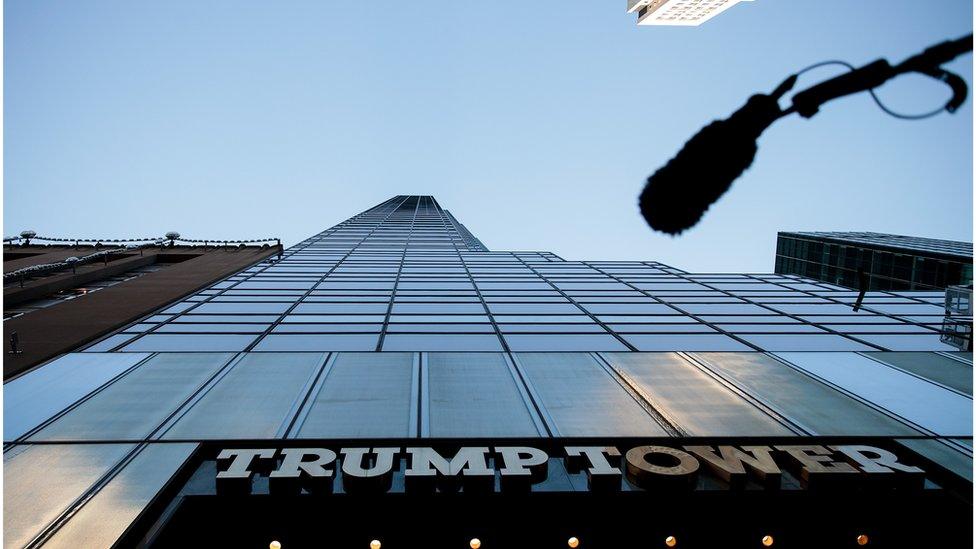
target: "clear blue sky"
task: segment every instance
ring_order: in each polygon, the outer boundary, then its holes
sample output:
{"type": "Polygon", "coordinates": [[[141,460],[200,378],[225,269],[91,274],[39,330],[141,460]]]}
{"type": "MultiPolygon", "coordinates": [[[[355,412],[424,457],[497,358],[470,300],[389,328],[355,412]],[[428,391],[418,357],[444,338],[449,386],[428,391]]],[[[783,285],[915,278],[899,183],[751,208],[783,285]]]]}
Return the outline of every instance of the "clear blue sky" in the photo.
{"type": "MultiPolygon", "coordinates": [[[[457,2],[290,2],[200,1],[130,2],[7,0],[4,4],[4,235],[29,228],[54,237],[138,237],[176,230],[191,238],[246,238],[276,235],[290,245],[395,194],[433,194],[492,249],[547,249],[568,259],[649,259],[700,272],[771,272],[776,230],[868,230],[972,241],[972,100],[959,112],[920,122],[899,121],[882,114],[864,94],[834,102],[813,119],[784,119],[763,136],[754,166],[695,229],[676,239],[651,233],[638,214],[635,201],[647,175],[664,163],[705,123],[729,114],[754,92],[769,90],[791,71],[833,57],[860,64],[884,56],[896,61],[935,42],[971,33],[973,16],[970,0],[761,0],[740,4],[698,28],[637,27],[623,0],[457,2]]],[[[926,111],[949,95],[935,81],[910,77],[879,90],[892,106],[905,111],[926,111]]],[[[950,65],[972,85],[971,56],[950,65]]],[[[799,82],[810,85],[836,69],[821,69],[799,82]]]]}

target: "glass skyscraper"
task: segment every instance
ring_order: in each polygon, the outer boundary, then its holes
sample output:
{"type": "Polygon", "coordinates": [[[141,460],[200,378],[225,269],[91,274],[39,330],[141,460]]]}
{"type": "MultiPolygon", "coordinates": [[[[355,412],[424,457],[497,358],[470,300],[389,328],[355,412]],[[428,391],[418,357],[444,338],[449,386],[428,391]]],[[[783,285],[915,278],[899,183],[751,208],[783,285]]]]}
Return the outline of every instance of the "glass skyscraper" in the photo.
{"type": "Polygon", "coordinates": [[[647,547],[765,546],[800,547],[819,539],[828,546],[889,545],[908,539],[956,539],[972,535],[972,356],[941,342],[944,292],[872,292],[854,312],[855,291],[789,274],[695,274],[651,261],[568,261],[548,252],[492,252],[431,196],[398,196],[165,308],[80,351],[66,354],[4,385],[4,546],[268,546],[405,547],[511,547],[530,542],[547,547],[619,547],[620,540],[640,540],[647,547]],[[812,518],[827,506],[837,515],[812,518]]]}
{"type": "Polygon", "coordinates": [[[869,232],[779,232],[777,242],[775,273],[794,274],[851,288],[860,288],[859,271],[866,275],[867,290],[938,290],[955,285],[967,286],[972,284],[973,268],[973,243],[869,232]]]}

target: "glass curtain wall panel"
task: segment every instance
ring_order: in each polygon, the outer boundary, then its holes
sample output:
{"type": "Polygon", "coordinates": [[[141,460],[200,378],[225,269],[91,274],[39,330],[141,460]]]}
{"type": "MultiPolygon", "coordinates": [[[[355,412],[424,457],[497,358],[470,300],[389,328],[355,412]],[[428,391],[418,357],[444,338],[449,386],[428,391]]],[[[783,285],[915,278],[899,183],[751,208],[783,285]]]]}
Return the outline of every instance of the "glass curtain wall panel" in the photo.
{"type": "Polygon", "coordinates": [[[751,350],[748,346],[726,335],[720,334],[628,334],[623,337],[640,351],[694,350],[751,350]]]}
{"type": "Polygon", "coordinates": [[[385,336],[383,344],[383,351],[429,351],[446,350],[469,351],[501,351],[502,347],[495,333],[487,334],[462,334],[454,333],[449,335],[433,334],[413,334],[391,333],[385,336]]]}
{"type": "Polygon", "coordinates": [[[226,334],[157,334],[153,333],[144,336],[125,346],[122,350],[127,352],[134,351],[169,352],[192,351],[215,352],[232,352],[243,351],[258,336],[252,335],[226,334]]]}
{"type": "Polygon", "coordinates": [[[164,353],[155,355],[137,368],[102,390],[32,436],[30,440],[44,441],[69,440],[142,440],[159,426],[235,355],[227,353],[164,353]]]}
{"type": "Polygon", "coordinates": [[[973,474],[972,439],[897,439],[901,444],[915,451],[938,464],[972,482],[973,474]],[[969,446],[969,452],[964,452],[961,447],[969,446]]]}
{"type": "Polygon", "coordinates": [[[516,374],[503,353],[428,353],[423,356],[423,385],[426,398],[424,409],[428,420],[425,436],[470,438],[491,437],[531,437],[540,435],[533,410],[526,399],[527,395],[516,378],[516,374]]]}
{"type": "Polygon", "coordinates": [[[284,250],[280,258],[263,261],[201,291],[88,349],[133,351],[388,351],[392,352],[479,351],[545,352],[578,351],[821,351],[954,350],[940,339],[944,296],[923,292],[872,291],[857,312],[852,309],[858,293],[833,284],[788,275],[736,274],[692,274],[653,261],[567,261],[548,252],[489,251],[430,196],[398,196],[284,250]]]}
{"type": "Polygon", "coordinates": [[[811,334],[742,334],[740,337],[764,350],[774,351],[783,350],[830,351],[867,351],[873,348],[840,335],[809,333],[811,334]]]}
{"type": "Polygon", "coordinates": [[[132,339],[137,336],[134,334],[124,333],[110,336],[89,347],[85,348],[83,352],[90,353],[101,353],[111,351],[123,343],[132,339]]]}
{"type": "Polygon", "coordinates": [[[3,440],[13,441],[27,432],[149,356],[145,354],[94,353],[88,354],[73,353],[60,357],[3,385],[3,440]]]}
{"type": "Polygon", "coordinates": [[[667,432],[609,372],[592,356],[586,353],[517,353],[516,359],[530,389],[536,396],[554,436],[576,437],[595,436],[668,436],[667,432]]]}
{"type": "Polygon", "coordinates": [[[392,438],[416,435],[418,421],[414,405],[419,397],[419,357],[411,353],[338,353],[326,367],[310,401],[307,412],[300,415],[297,426],[297,438],[392,438]]]}
{"type": "Polygon", "coordinates": [[[250,353],[237,362],[162,435],[164,439],[198,440],[203,439],[275,438],[283,435],[283,429],[287,427],[326,357],[326,353],[250,353]]]}
{"type": "Polygon", "coordinates": [[[603,353],[603,357],[655,408],[683,432],[690,436],[787,436],[795,433],[751,403],[729,389],[676,353],[603,353]]]}
{"type": "Polygon", "coordinates": [[[266,336],[255,346],[254,350],[259,351],[321,351],[325,350],[336,351],[371,351],[375,349],[380,334],[271,334],[266,336]]]}
{"type": "Polygon", "coordinates": [[[927,430],[943,436],[972,436],[973,402],[971,398],[946,389],[858,354],[842,353],[776,353],[779,357],[860,397],[927,430]]]}
{"type": "Polygon", "coordinates": [[[131,461],[72,516],[66,524],[62,525],[44,545],[45,548],[56,548],[73,549],[85,547],[111,547],[137,517],[141,511],[161,489],[192,453],[197,445],[190,443],[147,444],[131,461]]]}
{"type": "MultiPolygon", "coordinates": [[[[760,353],[692,353],[692,357],[699,359],[702,364],[774,410],[811,434],[824,436],[837,435],[885,436],[906,435],[918,435],[922,433],[897,420],[853,399],[834,389],[772,358],[760,353]]],[[[827,353],[839,355],[844,353],[827,353]]]]}
{"type": "Polygon", "coordinates": [[[128,444],[59,444],[55,445],[20,445],[6,451],[3,459],[4,547],[11,548],[24,547],[92,486],[129,452],[136,446],[128,444]]]}
{"type": "Polygon", "coordinates": [[[973,373],[972,363],[966,363],[931,352],[872,352],[865,355],[921,377],[931,380],[966,394],[972,397],[973,373]]]}
{"type": "MultiPolygon", "coordinates": [[[[625,345],[608,333],[598,334],[509,334],[504,336],[511,350],[516,351],[550,351],[559,350],[563,351],[628,350],[625,345]]],[[[566,330],[572,329],[565,325],[561,329],[566,330]]]]}

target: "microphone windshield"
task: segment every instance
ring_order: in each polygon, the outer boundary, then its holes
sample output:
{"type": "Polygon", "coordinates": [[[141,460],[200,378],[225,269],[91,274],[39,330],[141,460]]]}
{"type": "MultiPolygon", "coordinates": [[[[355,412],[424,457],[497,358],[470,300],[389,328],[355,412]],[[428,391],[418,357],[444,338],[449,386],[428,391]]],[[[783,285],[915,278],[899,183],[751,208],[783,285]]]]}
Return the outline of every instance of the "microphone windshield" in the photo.
{"type": "Polygon", "coordinates": [[[692,137],[675,157],[649,177],[639,199],[640,210],[647,223],[655,230],[676,236],[698,223],[705,211],[729,189],[733,182],[751,165],[757,150],[756,138],[778,117],[780,110],[775,99],[767,95],[754,95],[745,105],[726,120],[714,121],[692,137]]]}

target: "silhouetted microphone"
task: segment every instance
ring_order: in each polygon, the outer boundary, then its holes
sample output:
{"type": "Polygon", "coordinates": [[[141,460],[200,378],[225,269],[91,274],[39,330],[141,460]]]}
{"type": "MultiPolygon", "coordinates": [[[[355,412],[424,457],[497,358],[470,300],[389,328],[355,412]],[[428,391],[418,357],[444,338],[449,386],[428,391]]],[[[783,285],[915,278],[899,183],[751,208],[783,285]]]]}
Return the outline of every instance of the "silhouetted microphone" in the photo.
{"type": "MultiPolygon", "coordinates": [[[[882,58],[857,69],[844,62],[830,61],[813,65],[788,78],[768,95],[753,95],[745,105],[726,119],[712,122],[692,137],[675,157],[649,177],[639,199],[640,212],[652,228],[674,236],[695,225],[709,208],[753,162],[757,149],[757,138],[778,118],[794,113],[806,118],[813,117],[824,103],[843,96],[874,89],[895,76],[909,72],[921,73],[948,84],[954,95],[942,108],[954,113],[967,97],[967,86],[962,78],[941,68],[943,64],[972,49],[974,37],[970,35],[940,43],[894,66],[882,58]],[[777,101],[794,86],[799,74],[826,64],[843,64],[851,70],[795,94],[791,100],[792,105],[783,111],[777,101]]],[[[917,119],[930,116],[940,111],[915,116],[893,113],[871,92],[876,103],[887,113],[900,118],[917,119]]]]}
{"type": "Polygon", "coordinates": [[[712,122],[692,137],[675,157],[649,177],[639,200],[642,215],[653,229],[675,235],[695,225],[710,206],[729,189],[733,181],[751,165],[757,150],[756,141],[763,131],[784,113],[776,101],[794,85],[796,77],[792,76],[769,95],[758,94],[751,97],[745,105],[726,119],[712,122]]]}

